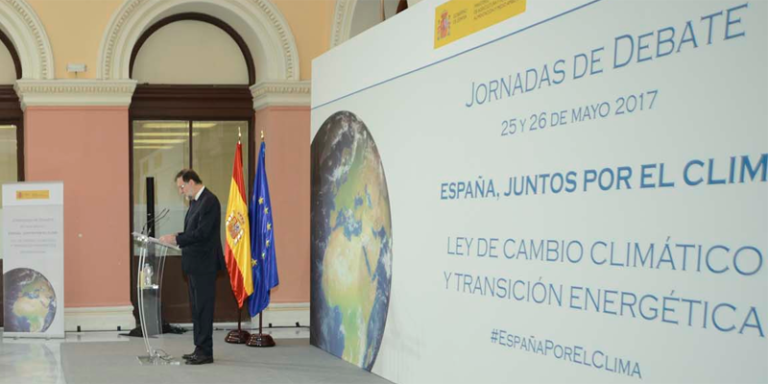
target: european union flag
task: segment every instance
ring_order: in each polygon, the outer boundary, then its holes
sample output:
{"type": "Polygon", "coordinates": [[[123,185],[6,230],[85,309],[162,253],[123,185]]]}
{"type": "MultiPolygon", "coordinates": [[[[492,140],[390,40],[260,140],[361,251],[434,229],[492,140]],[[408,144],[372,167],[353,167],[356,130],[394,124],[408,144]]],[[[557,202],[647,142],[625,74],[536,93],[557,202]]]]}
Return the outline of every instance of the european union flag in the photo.
{"type": "Polygon", "coordinates": [[[270,299],[270,290],[279,284],[275,253],[273,218],[265,165],[265,142],[261,143],[256,175],[254,182],[252,199],[249,209],[252,248],[251,261],[254,288],[253,293],[250,297],[249,310],[252,317],[257,315],[269,305],[270,299]]]}

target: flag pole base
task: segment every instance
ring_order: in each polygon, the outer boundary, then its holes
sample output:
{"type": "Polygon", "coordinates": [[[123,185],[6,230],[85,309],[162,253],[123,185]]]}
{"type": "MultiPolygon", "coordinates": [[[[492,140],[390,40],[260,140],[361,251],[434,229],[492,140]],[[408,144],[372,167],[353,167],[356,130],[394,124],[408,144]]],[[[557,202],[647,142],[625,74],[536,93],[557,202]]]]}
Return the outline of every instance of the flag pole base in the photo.
{"type": "Polygon", "coordinates": [[[228,333],[225,339],[226,343],[239,344],[246,344],[249,340],[251,338],[251,334],[249,332],[242,330],[233,330],[228,333]]]}
{"type": "Polygon", "coordinates": [[[253,334],[245,345],[252,347],[272,347],[276,345],[272,337],[268,334],[264,334],[258,333],[260,334],[253,334]]]}

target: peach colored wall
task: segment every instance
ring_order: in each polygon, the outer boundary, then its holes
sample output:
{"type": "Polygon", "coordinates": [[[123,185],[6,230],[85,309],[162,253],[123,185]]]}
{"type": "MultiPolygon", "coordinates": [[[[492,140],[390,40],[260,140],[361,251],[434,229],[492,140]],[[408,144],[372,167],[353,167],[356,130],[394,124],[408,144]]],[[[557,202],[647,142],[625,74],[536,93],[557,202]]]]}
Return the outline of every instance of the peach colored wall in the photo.
{"type": "MultiPolygon", "coordinates": [[[[43,24],[50,41],[55,61],[55,79],[75,78],[74,74],[66,72],[66,63],[84,63],[89,67],[87,72],[79,74],[78,78],[92,79],[96,77],[100,42],[110,19],[123,3],[123,0],[27,0],[37,14],[43,24]]],[[[311,79],[311,60],[327,51],[329,47],[336,0],[272,0],[273,4],[277,7],[287,20],[296,41],[300,60],[300,79],[305,80],[311,79]]]]}
{"type": "Polygon", "coordinates": [[[336,0],[272,0],[284,16],[290,27],[296,41],[300,62],[300,80],[311,80],[311,61],[325,52],[329,49],[335,9],[336,0]]]}
{"type": "Polygon", "coordinates": [[[267,172],[275,221],[276,251],[280,285],[273,292],[272,301],[277,303],[310,302],[310,260],[309,256],[310,228],[310,148],[309,144],[310,124],[310,107],[269,107],[256,112],[256,136],[264,129],[267,149],[267,172]]]}
{"type": "Polygon", "coordinates": [[[130,252],[128,113],[126,107],[28,107],[25,114],[25,172],[27,181],[51,181],[62,180],[64,184],[65,307],[119,306],[130,305],[128,256],[130,252]]]}
{"type": "MultiPolygon", "coordinates": [[[[26,112],[25,137],[26,176],[29,181],[65,180],[65,270],[67,307],[117,306],[130,304],[128,255],[130,251],[129,224],[129,198],[128,108],[78,108],[29,107],[26,112]]],[[[281,285],[274,293],[273,302],[309,302],[310,280],[309,249],[309,151],[310,111],[308,107],[272,107],[256,112],[257,129],[265,126],[269,148],[268,166],[275,210],[278,256],[281,285]]],[[[55,64],[55,79],[75,78],[65,70],[67,63],[85,63],[89,70],[78,77],[92,79],[96,76],[100,43],[110,18],[126,0],[27,0],[39,17],[50,40],[55,64]]],[[[328,50],[336,0],[271,0],[286,18],[296,41],[300,59],[300,79],[311,79],[311,60],[328,50]]]]}
{"type": "Polygon", "coordinates": [[[77,78],[84,78],[91,79],[96,78],[99,50],[103,34],[112,15],[124,1],[121,0],[27,0],[40,19],[49,38],[54,59],[55,67],[55,79],[72,79],[76,78],[75,74],[68,73],[66,69],[67,63],[83,63],[87,65],[87,72],[78,74],[77,78]]]}

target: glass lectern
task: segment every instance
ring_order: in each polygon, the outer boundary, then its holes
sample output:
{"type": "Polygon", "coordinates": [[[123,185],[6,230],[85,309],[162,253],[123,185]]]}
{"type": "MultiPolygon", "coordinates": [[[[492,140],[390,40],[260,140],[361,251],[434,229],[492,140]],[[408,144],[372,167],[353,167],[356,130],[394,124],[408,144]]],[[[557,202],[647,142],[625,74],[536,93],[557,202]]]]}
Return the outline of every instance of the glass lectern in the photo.
{"type": "Polygon", "coordinates": [[[139,312],[139,317],[143,339],[148,355],[137,356],[142,365],[179,365],[181,361],[174,359],[164,351],[153,346],[150,340],[154,336],[162,334],[161,305],[161,285],[166,255],[169,249],[180,250],[177,247],[163,243],[156,239],[140,233],[135,232],[131,234],[140,248],[137,275],[137,293],[139,312]]]}

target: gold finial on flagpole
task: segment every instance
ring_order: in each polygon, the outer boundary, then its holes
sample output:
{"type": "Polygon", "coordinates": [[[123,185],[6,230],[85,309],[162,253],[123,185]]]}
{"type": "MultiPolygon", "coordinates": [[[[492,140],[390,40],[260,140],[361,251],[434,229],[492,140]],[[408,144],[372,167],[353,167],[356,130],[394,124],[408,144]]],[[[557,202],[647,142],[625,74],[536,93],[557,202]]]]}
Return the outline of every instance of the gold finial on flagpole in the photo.
{"type": "Polygon", "coordinates": [[[263,143],[264,139],[264,132],[265,131],[261,130],[261,140],[263,143]]]}
{"type": "Polygon", "coordinates": [[[241,128],[242,127],[238,126],[238,143],[242,142],[241,141],[242,136],[241,132],[241,128]]]}

